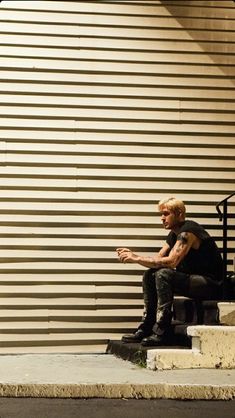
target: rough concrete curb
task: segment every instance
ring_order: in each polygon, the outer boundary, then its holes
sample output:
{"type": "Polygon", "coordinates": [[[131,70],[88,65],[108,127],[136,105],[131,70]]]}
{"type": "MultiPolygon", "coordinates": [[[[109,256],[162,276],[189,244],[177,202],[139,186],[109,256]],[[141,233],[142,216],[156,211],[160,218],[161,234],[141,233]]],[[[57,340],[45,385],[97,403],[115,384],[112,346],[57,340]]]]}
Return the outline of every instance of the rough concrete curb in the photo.
{"type": "Polygon", "coordinates": [[[0,384],[0,397],[23,397],[46,398],[96,398],[117,399],[121,398],[136,399],[170,399],[193,400],[231,400],[235,398],[235,385],[223,385],[223,386],[184,384],[160,384],[154,384],[83,384],[57,384],[0,384]]]}

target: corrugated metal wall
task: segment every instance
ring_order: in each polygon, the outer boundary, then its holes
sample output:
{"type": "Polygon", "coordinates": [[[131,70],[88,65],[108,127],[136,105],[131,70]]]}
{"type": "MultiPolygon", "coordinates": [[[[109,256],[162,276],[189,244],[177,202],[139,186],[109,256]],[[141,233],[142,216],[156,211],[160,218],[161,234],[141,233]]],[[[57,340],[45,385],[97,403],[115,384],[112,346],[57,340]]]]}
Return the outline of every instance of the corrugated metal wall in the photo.
{"type": "MultiPolygon", "coordinates": [[[[233,1],[136,1],[108,1],[1,1],[0,6],[1,151],[0,156],[0,305],[0,352],[71,352],[104,351],[108,338],[118,338],[137,324],[142,313],[141,268],[133,265],[122,265],[116,260],[115,247],[127,246],[139,252],[151,253],[158,250],[166,236],[156,212],[156,202],[161,198],[173,195],[184,199],[188,208],[188,217],[203,223],[217,239],[220,246],[222,233],[214,205],[234,190],[235,166],[234,114],[235,109],[235,6],[233,1]]],[[[229,263],[234,254],[234,219],[229,219],[233,229],[229,234],[229,263]]]]}

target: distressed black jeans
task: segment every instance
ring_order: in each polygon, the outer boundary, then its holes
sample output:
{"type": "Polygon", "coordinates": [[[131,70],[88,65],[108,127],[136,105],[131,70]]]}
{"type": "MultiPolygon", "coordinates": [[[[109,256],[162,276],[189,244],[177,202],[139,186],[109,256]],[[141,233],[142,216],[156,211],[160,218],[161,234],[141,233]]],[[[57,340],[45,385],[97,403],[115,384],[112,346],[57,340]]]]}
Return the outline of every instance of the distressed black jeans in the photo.
{"type": "Polygon", "coordinates": [[[142,323],[140,324],[139,329],[143,329],[147,333],[153,332],[160,326],[162,329],[169,328],[172,317],[172,305],[174,295],[178,295],[185,296],[197,299],[206,299],[206,300],[218,298],[219,289],[217,285],[210,282],[210,280],[203,276],[194,274],[192,275],[187,274],[168,268],[162,268],[158,269],[148,269],[143,276],[143,292],[145,309],[142,323]]]}

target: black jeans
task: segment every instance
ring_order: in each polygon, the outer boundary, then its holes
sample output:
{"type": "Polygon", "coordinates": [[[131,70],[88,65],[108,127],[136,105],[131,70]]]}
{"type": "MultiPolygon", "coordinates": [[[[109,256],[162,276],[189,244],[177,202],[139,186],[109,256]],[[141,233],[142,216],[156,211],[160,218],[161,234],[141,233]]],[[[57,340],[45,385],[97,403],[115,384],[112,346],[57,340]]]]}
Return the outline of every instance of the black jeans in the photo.
{"type": "Polygon", "coordinates": [[[172,312],[171,312],[174,295],[178,295],[190,297],[197,299],[215,299],[219,297],[220,290],[218,286],[211,281],[211,279],[200,275],[191,275],[179,272],[169,268],[163,268],[159,269],[150,269],[145,272],[143,276],[143,290],[145,309],[143,320],[138,329],[143,329],[146,333],[150,333],[160,326],[163,329],[168,328],[170,325],[172,317],[172,312]]]}

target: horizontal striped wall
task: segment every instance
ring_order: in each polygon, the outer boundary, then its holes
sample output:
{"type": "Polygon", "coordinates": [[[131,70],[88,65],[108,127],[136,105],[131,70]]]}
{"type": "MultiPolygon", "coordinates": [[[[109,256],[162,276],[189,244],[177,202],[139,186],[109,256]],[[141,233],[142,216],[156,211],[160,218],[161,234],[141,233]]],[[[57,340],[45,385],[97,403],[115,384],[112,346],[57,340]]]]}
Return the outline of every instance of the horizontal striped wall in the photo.
{"type": "MultiPolygon", "coordinates": [[[[126,246],[140,253],[152,254],[160,248],[166,237],[156,210],[156,203],[159,199],[173,195],[186,201],[189,217],[203,224],[222,247],[222,228],[215,209],[215,204],[234,191],[235,167],[235,4],[231,1],[142,1],[108,1],[1,1],[0,6],[0,94],[1,133],[0,148],[0,279],[0,352],[104,352],[108,338],[116,339],[136,326],[142,315],[141,266],[119,264],[115,254],[115,247],[126,246]]],[[[231,270],[234,254],[234,199],[229,206],[228,263],[231,270]]]]}

